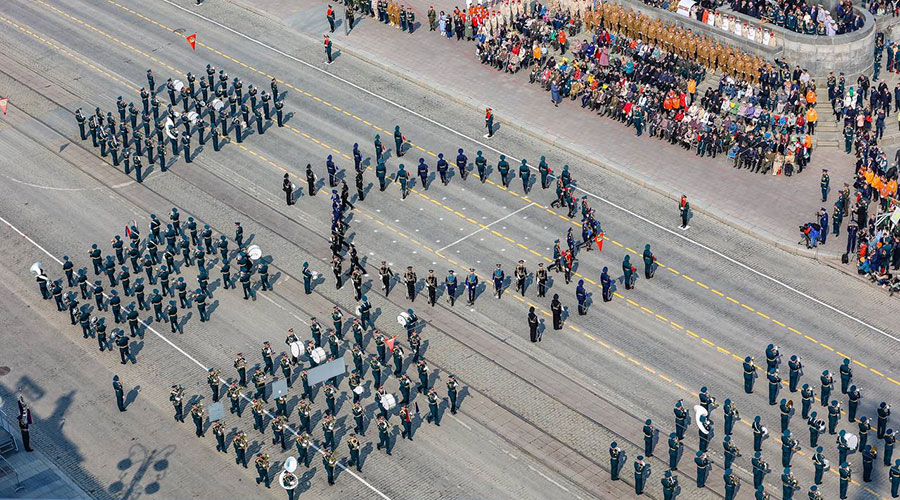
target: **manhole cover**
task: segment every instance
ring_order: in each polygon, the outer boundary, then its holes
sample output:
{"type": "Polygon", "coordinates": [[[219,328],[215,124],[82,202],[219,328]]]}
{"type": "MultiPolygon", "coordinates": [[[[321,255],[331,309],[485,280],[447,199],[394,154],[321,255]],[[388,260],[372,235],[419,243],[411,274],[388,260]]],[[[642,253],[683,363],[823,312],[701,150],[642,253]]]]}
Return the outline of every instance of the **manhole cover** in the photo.
{"type": "Polygon", "coordinates": [[[183,28],[179,28],[174,30],[174,33],[178,34],[182,34],[186,32],[187,31],[183,28]]]}

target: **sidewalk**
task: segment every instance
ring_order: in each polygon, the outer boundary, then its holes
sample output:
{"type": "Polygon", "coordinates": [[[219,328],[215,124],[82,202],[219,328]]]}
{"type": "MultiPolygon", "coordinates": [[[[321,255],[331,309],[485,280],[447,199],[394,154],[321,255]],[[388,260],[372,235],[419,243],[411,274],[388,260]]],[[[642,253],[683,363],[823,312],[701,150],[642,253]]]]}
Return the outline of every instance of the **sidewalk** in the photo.
{"type": "MultiPolygon", "coordinates": [[[[565,101],[554,109],[548,94],[535,85],[530,85],[524,72],[514,75],[502,73],[481,64],[475,59],[473,43],[448,39],[428,30],[427,11],[432,4],[436,11],[451,11],[455,5],[444,0],[432,3],[421,0],[404,1],[415,9],[418,29],[411,35],[367,17],[359,18],[350,36],[345,36],[341,19],[343,7],[334,3],[340,22],[332,37],[340,50],[367,60],[399,76],[473,109],[478,116],[490,105],[501,124],[536,137],[674,200],[687,193],[696,213],[707,215],[788,251],[815,258],[839,259],[844,241],[832,240],[816,253],[796,244],[800,237],[798,226],[814,220],[813,215],[822,205],[819,196],[820,168],[829,168],[833,193],[852,177],[852,162],[843,152],[831,147],[817,150],[810,165],[803,173],[792,177],[763,176],[733,169],[729,160],[696,157],[693,153],[646,136],[635,138],[633,129],[582,110],[576,102],[565,101]]],[[[327,5],[311,0],[259,0],[244,6],[267,14],[318,41],[328,29],[324,13],[327,5]]],[[[833,199],[824,205],[830,210],[833,199]]]]}
{"type": "MultiPolygon", "coordinates": [[[[13,451],[3,456],[7,461],[0,460],[0,498],[90,498],[91,496],[79,487],[58,468],[37,448],[29,453],[24,451],[20,435],[17,431],[14,435],[19,451],[13,451]]],[[[15,411],[14,395],[4,394],[4,399],[8,401],[7,409],[11,408],[15,411]]],[[[7,415],[6,420],[12,429],[16,431],[18,424],[7,415]]]]}

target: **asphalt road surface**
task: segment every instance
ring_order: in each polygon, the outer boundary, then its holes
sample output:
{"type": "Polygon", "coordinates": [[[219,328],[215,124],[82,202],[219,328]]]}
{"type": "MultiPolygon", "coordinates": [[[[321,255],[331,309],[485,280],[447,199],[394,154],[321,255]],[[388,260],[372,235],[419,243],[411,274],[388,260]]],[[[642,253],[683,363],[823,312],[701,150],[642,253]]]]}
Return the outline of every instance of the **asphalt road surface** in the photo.
{"type": "MultiPolygon", "coordinates": [[[[736,472],[749,483],[753,415],[778,431],[778,409],[768,405],[764,377],[752,396],[742,393],[741,360],[749,354],[764,364],[764,346],[775,342],[783,352],[782,377],[787,379],[786,358],[801,355],[807,382],[817,390],[822,369],[836,373],[844,355],[854,360],[854,383],[864,392],[860,414],[874,418],[876,405],[898,395],[896,303],[881,291],[837,269],[772,249],[717,223],[695,217],[688,231],[680,231],[678,209],[668,200],[502,127],[494,138],[485,139],[482,117],[347,55],[326,67],[322,46],[233,3],[211,0],[199,8],[188,2],[20,0],[0,11],[0,88],[11,104],[0,124],[0,237],[5,359],[13,372],[0,380],[4,393],[22,392],[33,403],[38,420],[34,439],[83,487],[98,497],[206,497],[284,495],[275,484],[270,492],[250,481],[256,476],[215,451],[213,438],[195,439],[192,425],[173,422],[167,387],[183,383],[189,397],[209,399],[204,370],[212,365],[233,378],[233,354],[243,351],[253,367],[265,339],[279,352],[288,327],[307,339],[310,315],[328,326],[332,305],[340,305],[348,322],[356,305],[350,285],[336,291],[329,265],[330,209],[324,162],[331,153],[353,189],[351,148],[357,142],[367,166],[365,202],[352,197],[351,236],[369,272],[364,289],[377,311],[379,329],[400,335],[394,317],[411,306],[426,323],[421,333],[439,394],[446,396],[446,373],[455,374],[465,387],[460,414],[452,417],[446,407],[441,428],[424,422],[428,404],[421,395],[414,442],[397,440],[392,457],[374,449],[378,432],[370,421],[364,440],[364,472],[341,470],[335,487],[327,487],[319,458],[302,477],[301,488],[326,498],[618,498],[630,496],[631,460],[642,452],[641,424],[650,417],[662,433],[646,495],[658,499],[674,402],[682,398],[692,408],[703,385],[720,401],[735,400],[743,419],[733,437],[743,452],[736,472]],[[137,365],[119,366],[117,354],[103,353],[40,294],[27,268],[39,259],[52,278],[63,277],[57,259],[69,254],[78,266],[91,267],[86,253],[95,241],[109,255],[108,241],[133,219],[144,232],[151,212],[165,219],[172,206],[231,239],[235,220],[270,261],[274,289],[245,302],[239,290],[222,290],[217,266],[210,272],[214,296],[210,323],[186,311],[183,336],[151,320],[137,343],[137,365]],[[153,166],[141,185],[78,136],[75,109],[114,111],[118,95],[137,104],[148,67],[160,85],[189,71],[204,78],[206,63],[266,90],[273,75],[285,96],[286,127],[269,124],[261,136],[253,126],[241,145],[231,140],[217,153],[208,142],[189,165],[179,156],[165,173],[153,166]],[[566,162],[608,236],[601,251],[579,252],[576,280],[583,279],[593,298],[587,316],[576,315],[574,287],[553,272],[550,294],[558,293],[569,314],[563,331],[552,331],[548,299],[539,298],[532,279],[524,298],[510,285],[500,300],[492,296],[489,274],[499,262],[510,280],[520,258],[533,274],[539,262],[550,263],[553,242],[571,228],[580,240],[580,224],[549,205],[555,195],[535,184],[526,196],[518,179],[503,189],[494,165],[503,152],[515,171],[522,157],[534,165],[542,154],[557,173],[566,162]],[[461,299],[451,308],[441,291],[437,307],[428,307],[422,281],[430,268],[442,279],[451,268],[462,278],[474,266],[485,286],[472,308],[461,299]],[[490,181],[482,185],[473,171],[465,182],[454,168],[448,187],[436,180],[436,154],[443,153],[451,163],[462,147],[471,161],[481,149],[492,167],[490,181]],[[402,162],[413,180],[410,196],[402,201],[398,183],[378,192],[372,141],[377,132],[388,151],[389,174],[402,162]],[[410,264],[417,271],[419,295],[411,305],[399,281],[386,299],[376,274],[383,259],[399,274],[410,264]],[[607,446],[616,439],[630,456],[620,483],[609,482],[607,446]],[[109,380],[118,372],[133,400],[127,413],[117,413],[109,380]],[[529,343],[526,316],[530,304],[540,310],[547,342],[529,343]],[[618,282],[615,300],[602,304],[598,276],[605,265],[618,282]],[[662,265],[652,280],[644,279],[640,253],[648,242],[662,265]],[[303,261],[324,276],[307,297],[298,281],[303,261]],[[622,258],[628,254],[641,274],[633,291],[622,286],[622,258]],[[285,207],[280,181],[286,171],[301,191],[295,206],[285,207]],[[311,162],[324,188],[314,198],[305,193],[304,168],[311,162]],[[400,159],[393,147],[393,126],[398,125],[412,145],[400,159]],[[432,168],[427,190],[414,174],[420,157],[432,168]],[[196,51],[183,37],[198,32],[196,51]]],[[[705,490],[692,485],[697,435],[691,427],[681,468],[682,498],[722,497],[722,469],[715,468],[705,490]]],[[[804,448],[792,463],[803,497],[813,479],[806,423],[797,415],[790,426],[804,448]]],[[[878,461],[873,483],[862,484],[862,463],[855,454],[852,499],[888,496],[887,468],[878,461]]],[[[253,430],[250,415],[226,417],[226,428],[247,430],[256,449],[272,454],[274,475],[286,455],[253,430]]],[[[774,437],[763,446],[773,471],[765,486],[780,498],[780,446],[774,437]]],[[[339,456],[344,464],[352,420],[345,392],[339,410],[339,456]]],[[[828,473],[822,489],[829,498],[837,497],[837,474],[828,473]]],[[[829,461],[838,461],[833,437],[821,437],[829,461]]],[[[710,446],[714,462],[722,463],[721,431],[710,446]]],[[[195,288],[196,267],[183,267],[182,276],[195,288]]],[[[368,376],[366,402],[373,417],[372,380],[368,376]]],[[[745,484],[738,498],[752,498],[752,484],[745,484]]],[[[295,385],[289,407],[295,408],[299,393],[295,385]]],[[[856,432],[844,417],[841,428],[856,432]]],[[[781,397],[800,399],[783,388],[781,397]]],[[[325,410],[320,393],[315,408],[325,410]]]]}

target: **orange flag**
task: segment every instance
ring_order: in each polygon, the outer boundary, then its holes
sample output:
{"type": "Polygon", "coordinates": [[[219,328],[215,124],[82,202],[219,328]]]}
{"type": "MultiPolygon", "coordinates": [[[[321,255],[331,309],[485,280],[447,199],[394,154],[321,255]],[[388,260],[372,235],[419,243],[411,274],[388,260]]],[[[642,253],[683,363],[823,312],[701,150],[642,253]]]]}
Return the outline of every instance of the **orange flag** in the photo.
{"type": "Polygon", "coordinates": [[[195,51],[197,34],[193,32],[193,34],[187,36],[186,39],[190,45],[193,51],[194,49],[195,51]]]}
{"type": "Polygon", "coordinates": [[[9,99],[6,97],[2,97],[4,98],[0,98],[0,113],[1,111],[3,115],[6,115],[7,111],[8,103],[9,99]]]}
{"type": "Polygon", "coordinates": [[[604,238],[604,234],[602,231],[596,238],[597,245],[598,247],[598,251],[602,251],[602,249],[604,238]]]}

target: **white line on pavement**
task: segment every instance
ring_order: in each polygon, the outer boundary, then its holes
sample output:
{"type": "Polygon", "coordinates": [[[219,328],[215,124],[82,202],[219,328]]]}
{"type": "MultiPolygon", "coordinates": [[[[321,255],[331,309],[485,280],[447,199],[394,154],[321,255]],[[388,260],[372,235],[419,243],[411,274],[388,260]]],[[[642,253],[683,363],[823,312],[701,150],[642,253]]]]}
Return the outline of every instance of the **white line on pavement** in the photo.
{"type": "MultiPolygon", "coordinates": [[[[721,252],[701,243],[691,239],[645,217],[600,196],[580,188],[576,189],[602,202],[688,243],[692,244],[710,253],[780,286],[786,289],[899,343],[900,339],[858,318],[804,292],[776,278],[728,256],[721,252]]],[[[179,5],[169,0],[162,1],[180,10],[202,19],[214,25],[270,50],[276,53],[339,81],[375,98],[380,100],[449,132],[499,154],[503,152],[477,139],[460,132],[404,106],[390,99],[362,87],[350,81],[322,69],[241,32],[179,5]]],[[[510,160],[520,161],[511,155],[504,153],[510,160]]],[[[536,170],[534,166],[528,165],[532,170],[536,170]]]]}
{"type": "Polygon", "coordinates": [[[534,205],[534,203],[531,203],[501,218],[494,221],[489,224],[481,226],[479,229],[439,249],[435,253],[439,254],[448,248],[453,246],[478,233],[492,226],[497,223],[502,221],[534,205]]]}
{"type": "MultiPolygon", "coordinates": [[[[195,364],[202,368],[204,372],[208,372],[209,368],[204,365],[192,356],[176,345],[163,335],[157,331],[147,323],[142,320],[141,322],[145,328],[164,341],[195,364]]],[[[0,215],[0,220],[60,265],[62,265],[62,261],[55,256],[0,215]]],[[[348,473],[384,500],[392,500],[361,477],[338,461],[338,465],[344,472],[348,473]]],[[[296,436],[298,434],[291,426],[287,426],[287,429],[296,436]]],[[[321,449],[312,443],[313,448],[319,453],[323,453],[321,449]]],[[[266,410],[266,415],[273,419],[273,416],[266,410]]],[[[251,401],[249,396],[243,395],[244,399],[251,401]]],[[[222,382],[227,384],[228,381],[222,380],[222,382]]]]}

